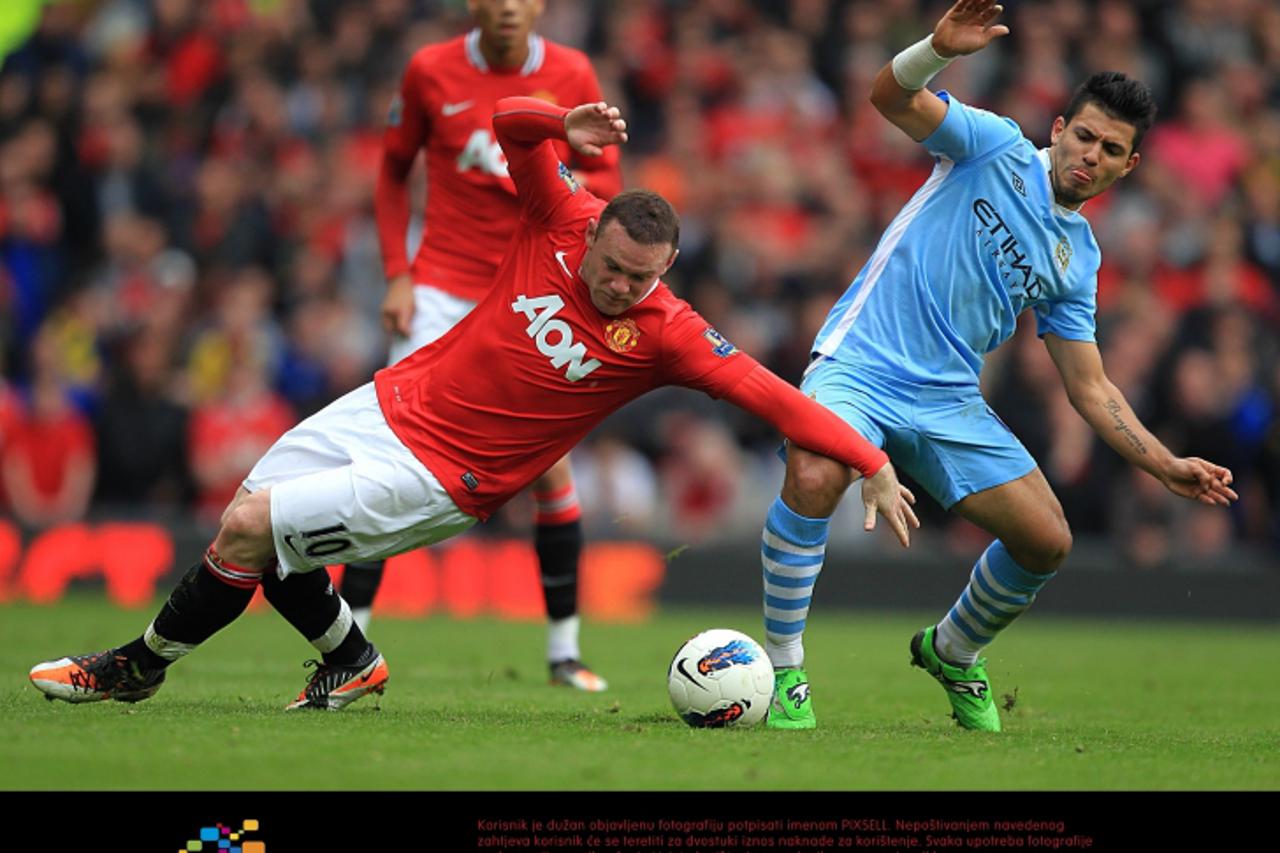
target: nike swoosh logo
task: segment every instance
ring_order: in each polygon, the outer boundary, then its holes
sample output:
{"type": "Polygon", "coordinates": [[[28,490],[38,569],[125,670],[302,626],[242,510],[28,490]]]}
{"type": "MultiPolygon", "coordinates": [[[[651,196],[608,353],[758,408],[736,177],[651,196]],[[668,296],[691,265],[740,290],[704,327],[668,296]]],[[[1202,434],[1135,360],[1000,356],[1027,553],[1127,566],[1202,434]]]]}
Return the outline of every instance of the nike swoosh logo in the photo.
{"type": "Polygon", "coordinates": [[[293,534],[287,534],[283,537],[285,542],[294,552],[300,556],[302,556],[297,550],[293,543],[293,534]]]}
{"type": "Polygon", "coordinates": [[[565,262],[565,258],[568,252],[562,251],[555,252],[555,257],[565,274],[572,280],[573,277],[565,262]]]}
{"type": "Polygon", "coordinates": [[[707,688],[691,675],[687,671],[684,666],[687,658],[680,660],[677,664],[677,670],[689,681],[705,691],[707,688]]]}
{"type": "Polygon", "coordinates": [[[475,104],[474,99],[456,103],[446,103],[442,105],[441,114],[445,117],[450,117],[460,113],[468,109],[475,104]]]}

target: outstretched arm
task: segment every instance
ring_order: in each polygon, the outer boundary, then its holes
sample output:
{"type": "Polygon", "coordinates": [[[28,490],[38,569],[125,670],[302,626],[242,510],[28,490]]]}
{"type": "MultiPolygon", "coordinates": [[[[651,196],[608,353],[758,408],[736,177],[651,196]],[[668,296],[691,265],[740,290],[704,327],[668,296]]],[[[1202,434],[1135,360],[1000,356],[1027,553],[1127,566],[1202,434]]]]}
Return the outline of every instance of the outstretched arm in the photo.
{"type": "Polygon", "coordinates": [[[627,142],[626,123],[621,117],[620,111],[604,102],[589,103],[566,109],[535,98],[523,97],[508,97],[498,101],[493,121],[496,136],[509,160],[526,156],[528,151],[547,141],[555,139],[567,141],[576,152],[589,156],[599,156],[607,146],[621,144],[627,142]]]}
{"type": "Polygon", "coordinates": [[[909,546],[909,529],[920,527],[911,505],[916,501],[912,493],[900,484],[886,454],[868,441],[839,417],[761,365],[756,364],[746,375],[723,394],[724,399],[770,422],[793,444],[850,466],[867,479],[862,490],[866,511],[864,530],[873,530],[877,512],[884,517],[903,546],[909,546]]]}
{"type": "Polygon", "coordinates": [[[497,103],[493,123],[495,134],[508,161],[508,167],[524,212],[537,218],[546,217],[560,200],[573,192],[560,173],[561,165],[550,142],[556,140],[567,141],[574,151],[589,156],[599,155],[605,147],[624,143],[627,139],[626,124],[618,109],[602,102],[581,105],[572,109],[566,109],[535,98],[512,97],[502,99],[497,103]]]}
{"type": "Polygon", "coordinates": [[[1230,470],[1197,457],[1176,458],[1138,419],[1122,394],[1106,376],[1098,348],[1093,342],[1067,340],[1051,333],[1044,336],[1045,344],[1062,377],[1072,405],[1102,438],[1128,461],[1157,478],[1171,491],[1180,496],[1210,505],[1228,505],[1238,497],[1230,487],[1233,479],[1230,470]]]}
{"type": "Polygon", "coordinates": [[[904,50],[880,70],[873,84],[871,102],[887,119],[917,141],[925,140],[942,123],[947,111],[947,103],[925,87],[931,79],[957,57],[981,50],[994,39],[1009,33],[1008,27],[994,23],[1004,7],[991,0],[958,0],[939,21],[932,35],[904,50]]]}

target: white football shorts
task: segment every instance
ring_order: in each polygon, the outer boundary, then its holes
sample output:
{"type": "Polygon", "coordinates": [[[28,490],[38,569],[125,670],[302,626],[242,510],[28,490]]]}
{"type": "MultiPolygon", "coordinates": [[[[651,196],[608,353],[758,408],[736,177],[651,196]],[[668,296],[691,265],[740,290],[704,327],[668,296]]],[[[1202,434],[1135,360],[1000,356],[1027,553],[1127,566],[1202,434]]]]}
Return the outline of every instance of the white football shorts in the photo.
{"type": "Polygon", "coordinates": [[[477,303],[454,295],[428,284],[415,284],[413,288],[415,309],[410,326],[410,334],[406,337],[398,335],[392,336],[388,366],[393,365],[416,350],[442,337],[476,307],[477,303]]]}
{"type": "Polygon", "coordinates": [[[326,565],[383,558],[447,539],[471,527],[478,519],[461,511],[431,472],[399,441],[386,422],[370,382],[338,399],[285,433],[257,463],[242,485],[251,492],[270,487],[271,526],[282,579],[292,572],[307,572],[326,565]]]}

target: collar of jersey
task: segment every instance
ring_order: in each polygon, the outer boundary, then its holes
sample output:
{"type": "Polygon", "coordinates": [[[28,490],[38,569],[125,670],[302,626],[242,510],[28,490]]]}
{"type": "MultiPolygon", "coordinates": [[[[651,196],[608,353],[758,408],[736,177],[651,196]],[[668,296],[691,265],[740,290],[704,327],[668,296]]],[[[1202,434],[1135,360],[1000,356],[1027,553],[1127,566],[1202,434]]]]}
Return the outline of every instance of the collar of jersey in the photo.
{"type": "Polygon", "coordinates": [[[660,277],[655,279],[650,287],[630,308],[634,308],[646,300],[657,288],[661,281],[660,277]]]}
{"type": "MultiPolygon", "coordinates": [[[[528,57],[518,73],[522,76],[528,76],[535,73],[541,69],[545,56],[545,44],[543,38],[535,33],[530,32],[528,36],[528,57]]],[[[473,28],[467,35],[465,39],[465,47],[467,58],[472,65],[482,72],[488,73],[490,69],[480,49],[481,32],[479,28],[473,28]]]]}

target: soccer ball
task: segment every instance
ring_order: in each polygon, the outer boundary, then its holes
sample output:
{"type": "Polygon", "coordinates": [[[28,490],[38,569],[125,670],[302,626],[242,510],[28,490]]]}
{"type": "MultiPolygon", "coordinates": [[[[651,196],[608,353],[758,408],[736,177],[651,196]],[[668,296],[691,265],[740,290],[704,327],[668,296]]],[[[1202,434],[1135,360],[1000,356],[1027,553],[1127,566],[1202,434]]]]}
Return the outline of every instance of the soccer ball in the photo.
{"type": "Polygon", "coordinates": [[[668,670],[668,691],[675,711],[689,725],[696,728],[753,725],[765,719],[772,698],[774,679],[772,664],[762,647],[747,635],[731,629],[710,629],[695,636],[682,645],[673,658],[668,670]]]}

